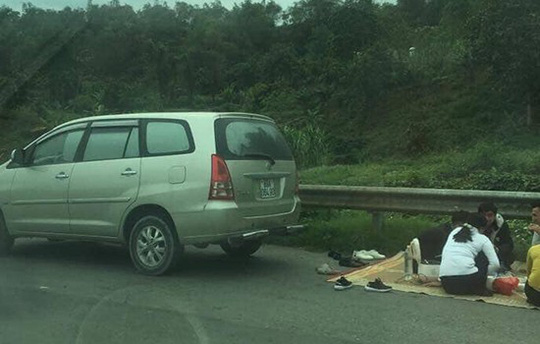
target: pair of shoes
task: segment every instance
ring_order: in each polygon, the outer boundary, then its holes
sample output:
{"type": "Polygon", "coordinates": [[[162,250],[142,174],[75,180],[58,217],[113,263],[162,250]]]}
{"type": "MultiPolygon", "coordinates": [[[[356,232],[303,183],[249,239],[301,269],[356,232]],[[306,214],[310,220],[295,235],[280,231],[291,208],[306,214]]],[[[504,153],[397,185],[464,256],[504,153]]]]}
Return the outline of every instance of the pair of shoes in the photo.
{"type": "Polygon", "coordinates": [[[342,258],[339,260],[339,264],[340,266],[349,267],[362,267],[366,265],[365,263],[360,262],[356,261],[351,257],[345,257],[347,258],[342,258]]]}
{"type": "Polygon", "coordinates": [[[352,282],[346,279],[346,278],[342,276],[335,282],[334,287],[334,289],[339,291],[342,290],[348,289],[352,287],[352,282]]]}
{"type": "Polygon", "coordinates": [[[328,264],[325,263],[315,269],[318,274],[327,275],[332,275],[340,273],[341,272],[334,269],[328,264]]]}
{"type": "Polygon", "coordinates": [[[340,260],[342,257],[343,256],[339,253],[335,251],[331,250],[328,253],[328,257],[330,257],[336,260],[340,260]]]}
{"type": "Polygon", "coordinates": [[[376,278],[374,282],[370,282],[365,286],[365,290],[369,291],[382,292],[388,292],[392,290],[393,288],[384,284],[380,278],[376,278]]]}
{"type": "Polygon", "coordinates": [[[382,259],[386,258],[386,256],[382,254],[381,254],[375,250],[370,250],[368,251],[364,250],[361,250],[357,251],[353,251],[353,257],[358,260],[367,260],[382,259]]]}

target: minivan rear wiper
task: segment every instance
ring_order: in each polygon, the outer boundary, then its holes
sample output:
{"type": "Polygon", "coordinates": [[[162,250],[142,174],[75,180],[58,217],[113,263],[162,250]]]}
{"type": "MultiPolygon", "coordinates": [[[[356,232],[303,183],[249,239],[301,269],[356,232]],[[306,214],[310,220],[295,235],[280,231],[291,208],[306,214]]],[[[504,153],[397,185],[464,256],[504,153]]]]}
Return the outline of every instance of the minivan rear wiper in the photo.
{"type": "Polygon", "coordinates": [[[275,165],[275,161],[270,155],[262,153],[248,153],[250,154],[245,154],[241,156],[244,157],[248,157],[253,158],[264,159],[269,161],[271,165],[275,165]]]}

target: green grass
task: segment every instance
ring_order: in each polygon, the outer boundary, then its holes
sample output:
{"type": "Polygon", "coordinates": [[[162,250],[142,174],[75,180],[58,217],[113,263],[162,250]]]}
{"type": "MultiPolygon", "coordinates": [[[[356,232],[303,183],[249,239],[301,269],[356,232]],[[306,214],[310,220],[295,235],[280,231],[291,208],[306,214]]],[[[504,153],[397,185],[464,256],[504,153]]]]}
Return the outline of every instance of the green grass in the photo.
{"type": "Polygon", "coordinates": [[[380,231],[374,228],[372,224],[372,216],[366,212],[345,210],[322,210],[305,213],[303,223],[308,227],[305,231],[297,236],[284,239],[269,239],[273,243],[297,246],[316,251],[335,250],[349,255],[353,250],[370,249],[375,249],[384,254],[392,255],[405,248],[408,243],[420,232],[431,227],[444,220],[445,216],[440,218],[424,216],[418,216],[412,217],[399,214],[387,214],[383,227],[380,231]]]}
{"type": "MultiPolygon", "coordinates": [[[[314,251],[323,251],[334,250],[346,254],[351,254],[353,250],[374,249],[389,256],[393,255],[404,249],[410,241],[423,231],[450,220],[448,216],[411,216],[403,214],[387,213],[385,217],[383,228],[379,231],[373,227],[371,214],[363,211],[341,210],[310,210],[303,213],[302,223],[306,225],[306,230],[296,236],[278,237],[269,238],[270,243],[288,246],[301,247],[314,251]]],[[[524,220],[508,220],[515,246],[514,251],[517,260],[524,261],[530,245],[532,235],[528,230],[524,229],[528,222],[524,220]]]]}
{"type": "Polygon", "coordinates": [[[450,151],[443,154],[427,155],[417,159],[388,160],[369,162],[359,165],[346,165],[324,166],[301,170],[300,175],[302,184],[350,185],[371,186],[432,188],[502,190],[513,191],[540,191],[540,151],[536,149],[515,148],[483,142],[463,152],[450,151]]]}
{"type": "Polygon", "coordinates": [[[509,220],[508,223],[511,230],[514,243],[514,252],[516,259],[521,261],[525,261],[526,259],[527,252],[530,247],[531,242],[532,238],[532,232],[525,228],[529,223],[529,221],[523,220],[509,220]]]}

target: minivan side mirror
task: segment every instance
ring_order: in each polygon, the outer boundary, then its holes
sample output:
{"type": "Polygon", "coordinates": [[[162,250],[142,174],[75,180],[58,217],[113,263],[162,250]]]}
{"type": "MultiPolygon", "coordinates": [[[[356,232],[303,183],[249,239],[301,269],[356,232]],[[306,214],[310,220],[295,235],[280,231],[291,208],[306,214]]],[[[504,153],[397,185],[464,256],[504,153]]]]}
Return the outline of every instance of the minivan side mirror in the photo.
{"type": "Polygon", "coordinates": [[[19,148],[15,149],[14,149],[11,154],[11,162],[20,165],[24,165],[25,159],[23,150],[19,148]]]}

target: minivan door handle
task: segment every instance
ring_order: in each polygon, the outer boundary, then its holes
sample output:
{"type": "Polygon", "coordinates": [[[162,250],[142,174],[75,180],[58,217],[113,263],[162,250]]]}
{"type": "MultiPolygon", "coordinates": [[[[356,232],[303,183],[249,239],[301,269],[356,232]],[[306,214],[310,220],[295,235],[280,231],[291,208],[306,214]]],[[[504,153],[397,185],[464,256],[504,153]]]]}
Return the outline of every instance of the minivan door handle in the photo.
{"type": "Polygon", "coordinates": [[[121,175],[125,176],[129,176],[137,174],[137,171],[132,170],[131,168],[127,168],[126,170],[121,173],[121,175]]]}
{"type": "Polygon", "coordinates": [[[68,176],[65,172],[61,172],[54,177],[57,179],[64,179],[69,178],[69,174],[68,176]]]}

